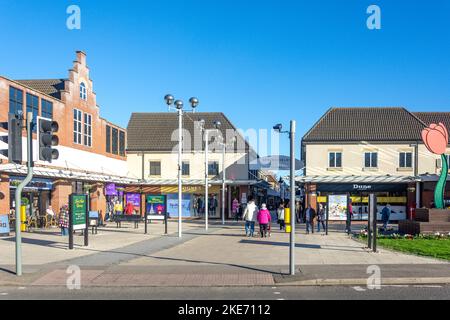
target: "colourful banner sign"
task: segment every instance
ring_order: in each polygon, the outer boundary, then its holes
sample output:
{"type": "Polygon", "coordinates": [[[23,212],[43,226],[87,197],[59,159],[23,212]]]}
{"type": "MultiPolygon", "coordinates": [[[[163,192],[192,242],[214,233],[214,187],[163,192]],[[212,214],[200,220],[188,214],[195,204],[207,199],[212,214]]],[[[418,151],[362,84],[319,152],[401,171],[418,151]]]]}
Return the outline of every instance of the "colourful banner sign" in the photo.
{"type": "Polygon", "coordinates": [[[329,211],[329,220],[334,221],[346,221],[347,219],[348,201],[348,197],[345,195],[329,195],[328,199],[329,211]]]}
{"type": "Polygon", "coordinates": [[[132,203],[134,207],[136,207],[140,208],[141,200],[141,195],[137,193],[127,193],[126,196],[126,203],[132,203]]]}
{"type": "Polygon", "coordinates": [[[167,213],[166,202],[166,196],[162,195],[158,196],[148,195],[146,199],[146,213],[149,215],[160,215],[165,214],[167,213]]]}

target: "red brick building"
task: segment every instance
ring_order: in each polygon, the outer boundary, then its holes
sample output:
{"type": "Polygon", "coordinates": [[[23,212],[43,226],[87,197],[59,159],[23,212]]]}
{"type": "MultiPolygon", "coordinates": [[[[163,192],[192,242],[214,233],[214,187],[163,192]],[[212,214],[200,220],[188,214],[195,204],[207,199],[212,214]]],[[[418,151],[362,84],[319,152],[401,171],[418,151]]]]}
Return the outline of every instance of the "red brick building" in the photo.
{"type": "MultiPolygon", "coordinates": [[[[105,184],[126,182],[127,171],[126,154],[126,130],[100,117],[100,112],[86,60],[86,54],[78,50],[76,57],[66,79],[24,80],[13,80],[0,75],[0,122],[7,121],[9,113],[23,112],[25,114],[31,111],[34,119],[38,116],[51,118],[59,123],[59,159],[50,164],[37,161],[37,145],[34,148],[34,158],[36,162],[35,178],[25,191],[24,195],[30,202],[30,211],[42,213],[50,204],[56,213],[62,205],[67,204],[69,193],[90,191],[92,210],[106,212],[105,184]]],[[[4,157],[0,162],[0,214],[7,214],[14,205],[15,188],[26,172],[25,165],[10,164],[4,157]]],[[[26,141],[24,130],[23,147],[24,160],[26,153],[26,141]]],[[[35,136],[33,143],[37,144],[35,136]]]]}

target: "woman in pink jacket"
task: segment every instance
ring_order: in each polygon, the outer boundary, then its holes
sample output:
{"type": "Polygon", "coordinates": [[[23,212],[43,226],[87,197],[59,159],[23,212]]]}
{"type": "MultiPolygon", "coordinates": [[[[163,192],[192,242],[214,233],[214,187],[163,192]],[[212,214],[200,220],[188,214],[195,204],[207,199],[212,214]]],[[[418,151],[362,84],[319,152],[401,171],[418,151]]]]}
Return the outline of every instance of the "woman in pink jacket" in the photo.
{"type": "Polygon", "coordinates": [[[262,204],[261,209],[258,214],[257,217],[258,222],[260,226],[261,237],[267,237],[268,231],[268,227],[271,221],[271,216],[269,211],[267,208],[266,204],[262,204]]]}

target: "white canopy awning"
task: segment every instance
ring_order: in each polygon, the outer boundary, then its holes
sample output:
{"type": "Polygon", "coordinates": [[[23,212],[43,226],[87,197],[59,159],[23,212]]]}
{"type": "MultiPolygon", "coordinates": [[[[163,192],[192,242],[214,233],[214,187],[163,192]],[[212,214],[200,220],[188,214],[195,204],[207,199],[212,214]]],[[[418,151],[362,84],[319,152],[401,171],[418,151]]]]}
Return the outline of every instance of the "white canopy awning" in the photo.
{"type": "MultiPolygon", "coordinates": [[[[142,181],[141,179],[119,176],[88,172],[83,172],[70,170],[54,169],[43,167],[34,167],[34,176],[38,177],[54,179],[63,179],[93,182],[113,183],[125,185],[147,185],[151,186],[156,185],[169,186],[178,184],[178,179],[150,179],[142,181]]],[[[18,175],[22,176],[27,174],[27,167],[22,165],[10,164],[0,165],[0,172],[8,173],[10,175],[18,175]]],[[[253,185],[258,183],[258,180],[226,180],[226,185],[253,185]]],[[[201,179],[182,179],[182,185],[204,185],[205,180],[201,179]]],[[[212,185],[222,185],[222,179],[212,179],[208,182],[212,185]]]]}

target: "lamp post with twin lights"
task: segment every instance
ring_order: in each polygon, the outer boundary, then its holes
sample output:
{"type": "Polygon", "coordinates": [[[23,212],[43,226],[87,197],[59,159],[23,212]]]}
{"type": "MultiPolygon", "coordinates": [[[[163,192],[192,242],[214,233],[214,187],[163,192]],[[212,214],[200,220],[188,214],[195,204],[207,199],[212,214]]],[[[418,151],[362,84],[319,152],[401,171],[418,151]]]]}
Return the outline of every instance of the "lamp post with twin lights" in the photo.
{"type": "MultiPolygon", "coordinates": [[[[178,123],[179,121],[178,130],[178,185],[178,235],[181,239],[182,235],[182,163],[183,141],[183,136],[182,132],[183,128],[183,102],[180,100],[175,100],[173,95],[167,94],[164,99],[170,110],[176,109],[178,113],[178,123]]],[[[193,112],[195,109],[199,104],[199,100],[193,97],[189,101],[191,105],[193,112]]]]}

